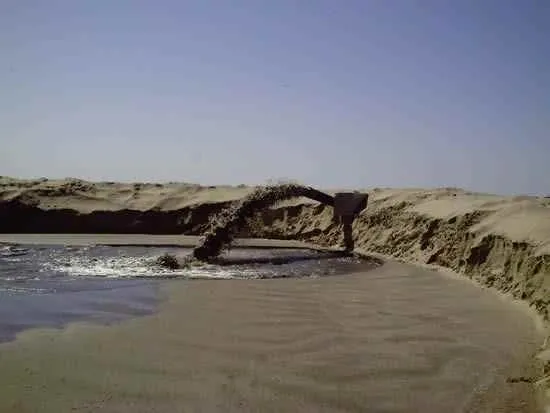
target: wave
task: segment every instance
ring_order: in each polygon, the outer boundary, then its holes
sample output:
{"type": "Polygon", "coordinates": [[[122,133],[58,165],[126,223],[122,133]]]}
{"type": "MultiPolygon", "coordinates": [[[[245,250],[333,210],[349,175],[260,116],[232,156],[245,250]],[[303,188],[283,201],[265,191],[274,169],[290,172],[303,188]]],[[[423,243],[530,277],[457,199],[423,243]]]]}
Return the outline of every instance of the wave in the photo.
{"type": "Polygon", "coordinates": [[[239,279],[260,278],[261,274],[257,270],[240,268],[222,268],[218,266],[205,264],[177,270],[166,269],[157,265],[155,257],[120,257],[98,258],[84,256],[74,257],[56,258],[49,262],[43,264],[43,271],[61,273],[73,277],[131,278],[153,278],[157,279],[170,278],[201,279],[239,279]]]}
{"type": "Polygon", "coordinates": [[[176,270],[164,268],[158,265],[155,257],[133,257],[125,256],[98,258],[82,255],[84,256],[57,257],[43,264],[43,271],[65,275],[71,278],[82,277],[161,279],[179,278],[184,279],[257,279],[317,277],[334,274],[339,266],[354,266],[359,263],[350,258],[327,258],[314,260],[309,258],[299,262],[294,258],[283,264],[279,263],[275,264],[261,261],[245,263],[247,260],[238,260],[215,264],[199,264],[176,270]]]}
{"type": "Polygon", "coordinates": [[[283,278],[314,278],[322,276],[346,273],[365,265],[354,258],[337,253],[296,250],[275,251],[257,250],[234,250],[210,263],[192,262],[187,266],[175,270],[158,265],[158,257],[162,252],[176,256],[185,256],[185,249],[92,246],[82,247],[68,247],[24,248],[20,246],[7,245],[0,247],[0,259],[2,263],[0,281],[12,283],[19,282],[55,280],[59,282],[90,278],[101,279],[211,279],[260,279],[283,278]]]}
{"type": "Polygon", "coordinates": [[[25,255],[27,255],[29,251],[29,249],[20,247],[13,245],[3,245],[1,246],[0,247],[0,257],[5,258],[17,257],[25,255]]]}
{"type": "Polygon", "coordinates": [[[11,286],[2,285],[4,286],[0,286],[0,296],[5,295],[32,295],[47,294],[55,291],[51,289],[45,288],[40,288],[20,287],[9,285],[11,286]]]}

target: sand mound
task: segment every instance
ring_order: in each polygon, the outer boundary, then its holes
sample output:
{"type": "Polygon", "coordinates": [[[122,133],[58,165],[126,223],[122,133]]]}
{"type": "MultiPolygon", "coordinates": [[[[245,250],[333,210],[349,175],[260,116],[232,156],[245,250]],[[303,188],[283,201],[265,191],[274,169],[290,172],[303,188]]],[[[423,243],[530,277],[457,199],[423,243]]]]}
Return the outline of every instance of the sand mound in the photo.
{"type": "MultiPolygon", "coordinates": [[[[550,288],[550,249],[550,199],[533,197],[510,197],[473,193],[454,188],[416,190],[378,189],[368,190],[370,197],[369,204],[353,225],[355,244],[361,250],[385,254],[409,261],[443,266],[531,303],[547,319],[549,318],[550,288]]],[[[203,235],[212,227],[212,218],[227,208],[235,208],[257,188],[250,187],[207,187],[184,183],[153,184],[135,183],[89,182],[75,179],[59,180],[20,180],[0,177],[0,233],[126,233],[203,235]]],[[[238,220],[230,235],[304,240],[330,246],[341,242],[341,232],[332,219],[332,208],[304,198],[297,198],[277,204],[255,216],[252,225],[250,219],[238,220]]]]}
{"type": "MultiPolygon", "coordinates": [[[[376,252],[414,263],[433,264],[449,268],[482,284],[510,294],[529,303],[548,321],[550,316],[550,199],[541,197],[508,197],[468,192],[456,188],[428,189],[382,189],[362,190],[369,193],[369,205],[353,223],[353,234],[356,248],[365,252],[376,252]]],[[[154,184],[134,183],[95,183],[72,179],[52,181],[43,179],[31,181],[0,177],[0,233],[177,234],[202,235],[213,229],[213,218],[223,210],[235,211],[255,189],[250,187],[207,187],[183,183],[154,184]]],[[[341,229],[332,221],[332,208],[304,198],[296,198],[275,205],[250,218],[228,218],[222,226],[230,230],[230,236],[301,240],[332,247],[342,241],[341,229]]],[[[550,356],[546,350],[540,357],[547,363],[544,374],[550,373],[550,356]]]]}
{"type": "MultiPolygon", "coordinates": [[[[532,197],[506,197],[473,193],[450,189],[433,190],[371,190],[369,206],[355,221],[353,230],[356,248],[368,252],[376,252],[408,261],[443,266],[526,301],[535,306],[545,319],[549,319],[550,287],[550,234],[550,203],[548,199],[532,197]]],[[[329,207],[303,204],[285,209],[265,212],[264,222],[269,223],[258,236],[279,236],[282,232],[286,236],[330,245],[339,242],[341,235],[339,229],[330,222],[331,212],[329,207]]]]}

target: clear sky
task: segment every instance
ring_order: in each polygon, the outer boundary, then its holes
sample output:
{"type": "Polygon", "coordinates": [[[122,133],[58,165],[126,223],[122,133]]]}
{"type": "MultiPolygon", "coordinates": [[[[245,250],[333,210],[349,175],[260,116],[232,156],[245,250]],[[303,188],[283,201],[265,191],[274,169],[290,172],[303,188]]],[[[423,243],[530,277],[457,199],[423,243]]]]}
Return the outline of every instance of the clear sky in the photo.
{"type": "Polygon", "coordinates": [[[264,183],[269,178],[290,178],[321,187],[419,187],[452,186],[498,193],[550,193],[550,0],[513,0],[255,0],[243,1],[126,0],[51,1],[1,0],[0,9],[0,175],[24,177],[77,177],[96,180],[183,181],[210,184],[264,183]]]}

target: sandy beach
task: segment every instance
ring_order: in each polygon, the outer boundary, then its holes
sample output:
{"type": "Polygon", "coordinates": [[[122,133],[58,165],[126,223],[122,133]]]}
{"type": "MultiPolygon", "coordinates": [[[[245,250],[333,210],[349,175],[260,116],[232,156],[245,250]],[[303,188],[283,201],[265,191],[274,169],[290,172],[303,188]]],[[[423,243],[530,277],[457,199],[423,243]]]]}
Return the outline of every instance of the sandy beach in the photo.
{"type": "MultiPolygon", "coordinates": [[[[529,196],[506,196],[471,192],[457,188],[413,189],[365,188],[360,190],[369,194],[368,206],[353,223],[353,235],[356,248],[393,257],[414,263],[439,265],[531,304],[546,320],[550,317],[550,286],[547,276],[550,272],[550,198],[529,196]]],[[[250,194],[255,187],[239,186],[204,186],[187,183],[138,183],[92,182],[76,179],[52,180],[44,179],[26,180],[0,176],[0,233],[28,233],[201,235],[210,227],[212,219],[221,211],[250,194]]],[[[342,241],[341,229],[332,220],[333,208],[305,198],[296,198],[279,203],[257,215],[252,225],[241,229],[240,237],[249,238],[273,238],[304,241],[324,246],[334,246],[342,241]]],[[[326,193],[333,194],[337,189],[325,189],[326,193]]]]}
{"type": "Polygon", "coordinates": [[[550,413],[550,52],[550,2],[540,1],[226,1],[83,1],[5,0],[0,2],[0,126],[0,413],[550,413]]]}
{"type": "MultiPolygon", "coordinates": [[[[353,235],[357,250],[385,258],[385,266],[349,275],[317,279],[197,281],[170,281],[163,285],[161,306],[155,314],[107,326],[73,323],[63,330],[34,330],[21,333],[16,341],[0,345],[0,384],[7,395],[0,400],[0,411],[187,411],[436,412],[536,412],[539,387],[531,383],[544,377],[541,363],[534,358],[547,332],[536,330],[534,318],[511,301],[520,300],[543,320],[548,320],[550,296],[549,292],[550,200],[536,197],[510,197],[473,193],[454,188],[428,190],[369,189],[369,205],[354,222],[353,235]],[[453,278],[427,268],[452,270],[453,278]]],[[[93,183],[79,180],[29,181],[2,178],[0,189],[1,242],[128,245],[181,245],[191,242],[178,234],[201,235],[217,213],[253,191],[247,187],[204,187],[188,184],[139,184],[93,183]],[[163,234],[153,242],[148,234],[163,234]]],[[[341,231],[332,220],[332,208],[300,198],[277,204],[255,217],[254,225],[242,229],[239,236],[291,240],[330,248],[342,242],[341,231]]]]}
{"type": "Polygon", "coordinates": [[[63,330],[33,330],[20,334],[17,341],[0,345],[0,385],[3,390],[0,406],[2,412],[53,412],[76,411],[129,412],[301,411],[320,412],[442,412],[535,412],[535,395],[531,385],[524,383],[507,383],[506,378],[532,375],[528,357],[535,351],[540,338],[530,318],[511,304],[468,283],[400,263],[390,262],[380,268],[355,274],[318,279],[199,281],[172,281],[163,288],[166,299],[156,314],[107,326],[76,323],[63,330]]]}

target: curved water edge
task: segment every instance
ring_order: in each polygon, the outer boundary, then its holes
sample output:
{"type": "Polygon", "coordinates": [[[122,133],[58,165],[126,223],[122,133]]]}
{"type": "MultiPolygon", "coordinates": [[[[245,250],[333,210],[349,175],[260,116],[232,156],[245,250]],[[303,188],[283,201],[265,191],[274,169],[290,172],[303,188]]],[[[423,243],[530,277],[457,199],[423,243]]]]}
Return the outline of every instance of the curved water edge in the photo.
{"type": "Polygon", "coordinates": [[[223,250],[231,245],[238,231],[257,213],[277,203],[291,198],[300,197],[306,197],[319,202],[323,204],[333,206],[335,201],[333,197],[312,187],[289,183],[287,184],[271,185],[257,188],[243,199],[239,202],[219,212],[211,221],[210,227],[205,233],[199,245],[193,249],[193,257],[202,261],[208,261],[218,256],[223,250]]]}
{"type": "Polygon", "coordinates": [[[335,250],[290,248],[283,249],[253,248],[244,248],[233,250],[208,263],[191,260],[191,249],[172,247],[116,246],[96,245],[92,246],[6,245],[0,248],[0,266],[2,271],[0,282],[39,280],[46,280],[65,276],[69,280],[88,277],[122,279],[145,279],[182,278],[187,279],[270,278],[294,276],[321,276],[333,273],[341,274],[353,270],[353,266],[381,265],[382,261],[371,257],[350,255],[335,250]],[[179,263],[176,269],[158,263],[164,257],[172,257],[179,263]]]}
{"type": "MultiPolygon", "coordinates": [[[[390,255],[368,251],[359,248],[354,250],[354,256],[377,260],[382,263],[387,262],[398,262],[431,271],[437,272],[440,276],[449,278],[460,283],[470,284],[505,302],[517,312],[525,315],[534,327],[537,337],[535,341],[523,363],[530,366],[528,375],[517,374],[506,378],[506,383],[521,383],[531,385],[535,393],[536,405],[535,412],[540,413],[550,413],[550,326],[547,319],[535,308],[525,301],[519,299],[509,292],[505,292],[489,287],[476,279],[456,272],[447,267],[436,264],[416,263],[412,264],[404,260],[398,260],[390,255]]],[[[476,413],[475,409],[467,412],[476,413]]]]}
{"type": "Polygon", "coordinates": [[[162,289],[167,295],[156,313],[112,328],[80,326],[58,333],[26,334],[20,342],[2,346],[2,371],[18,372],[31,367],[33,375],[24,376],[31,389],[36,380],[46,384],[40,394],[16,389],[7,395],[31,407],[34,401],[45,406],[58,406],[69,393],[79,395],[76,406],[101,400],[106,411],[133,411],[138,405],[146,412],[158,408],[173,412],[181,405],[197,410],[220,411],[234,410],[263,411],[268,402],[272,411],[344,411],[427,412],[533,412],[527,383],[508,383],[506,379],[528,375],[521,366],[537,338],[526,316],[483,289],[405,264],[389,262],[377,268],[344,276],[211,282],[204,279],[194,282],[162,281],[162,289]],[[41,355],[45,344],[48,348],[48,363],[31,364],[41,355]],[[44,390],[50,394],[46,400],[41,395],[44,390]],[[63,387],[55,387],[62,378],[63,387]],[[82,389],[83,380],[90,385],[82,389]]]}
{"type": "MultiPolygon", "coordinates": [[[[301,279],[311,284],[296,286],[302,291],[301,300],[310,301],[304,294],[311,289],[314,296],[319,282],[326,283],[336,298],[351,274],[370,269],[381,261],[369,261],[370,267],[356,257],[341,257],[338,252],[302,250],[234,250],[216,264],[208,264],[171,271],[156,266],[156,259],[163,252],[188,256],[189,250],[167,248],[86,246],[82,247],[12,245],[2,245],[0,249],[1,276],[0,311],[12,324],[0,327],[0,340],[13,339],[18,332],[37,326],[61,327],[73,321],[88,320],[103,324],[121,321],[131,317],[152,314],[160,303],[157,289],[163,279],[173,277],[199,280],[198,292],[202,289],[200,280],[237,279],[243,282],[244,291],[254,292],[247,283],[259,279],[277,282],[275,278],[292,278],[292,284],[301,279]],[[348,276],[327,279],[327,275],[344,275],[348,276]]],[[[438,292],[441,276],[427,277],[419,272],[413,280],[398,274],[370,272],[361,276],[371,279],[364,285],[358,287],[351,298],[348,292],[337,300],[356,302],[369,296],[366,289],[371,289],[386,297],[388,302],[372,314],[362,313],[366,320],[353,319],[376,334],[384,334],[399,326],[389,342],[400,346],[422,342],[435,343],[434,350],[449,343],[455,343],[452,333],[439,334],[434,342],[435,331],[414,332],[416,328],[434,323],[443,323],[438,328],[448,323],[441,315],[456,305],[441,300],[437,295],[449,293],[442,290],[438,292]],[[405,313],[411,325],[399,320],[405,313]],[[372,326],[368,319],[373,317],[379,324],[372,326]],[[428,303],[427,299],[436,300],[439,304],[428,303]],[[408,331],[402,333],[396,331],[403,328],[408,331]],[[405,295],[395,292],[403,289],[405,295]]],[[[496,368],[486,376],[481,375],[478,392],[487,393],[492,389],[508,385],[502,378],[503,372],[496,368]]],[[[526,376],[521,369],[512,371],[505,379],[510,379],[510,385],[521,386],[536,380],[531,372],[526,376]]],[[[489,335],[499,335],[498,328],[482,334],[474,329],[465,334],[481,335],[487,344],[500,347],[489,335]]],[[[478,303],[472,302],[474,308],[465,308],[467,324],[485,315],[475,313],[478,303]]],[[[466,407],[479,402],[479,395],[472,393],[469,399],[462,401],[466,407]]],[[[285,294],[276,300],[284,305],[286,294],[294,295],[294,289],[281,289],[285,294]]],[[[277,292],[283,284],[272,284],[263,294],[277,292]]],[[[501,347],[502,354],[519,354],[515,351],[501,347]]],[[[471,343],[479,353],[484,353],[474,339],[471,343]]],[[[445,289],[460,288],[455,284],[444,284],[445,289]]],[[[462,357],[470,357],[467,353],[457,353],[462,357]]],[[[243,291],[237,299],[244,300],[243,291]]],[[[356,313],[341,316],[356,317],[356,313]]],[[[492,355],[496,367],[498,358],[492,355]]],[[[452,318],[457,318],[455,307],[452,318]]],[[[363,343],[368,353],[368,342],[363,343]]],[[[291,324],[297,321],[287,318],[291,324]]],[[[460,300],[460,295],[452,299],[460,300]]]]}
{"type": "Polygon", "coordinates": [[[159,266],[157,260],[163,254],[176,254],[181,257],[188,257],[191,250],[172,247],[101,246],[23,245],[0,245],[0,341],[12,340],[21,331],[35,327],[62,327],[71,322],[81,320],[109,323],[153,313],[160,302],[157,288],[169,279],[194,280],[233,280],[285,278],[301,277],[312,278],[343,274],[367,268],[376,263],[351,257],[344,257],[334,253],[295,249],[276,250],[260,249],[235,250],[217,263],[190,263],[175,270],[159,266]]]}

